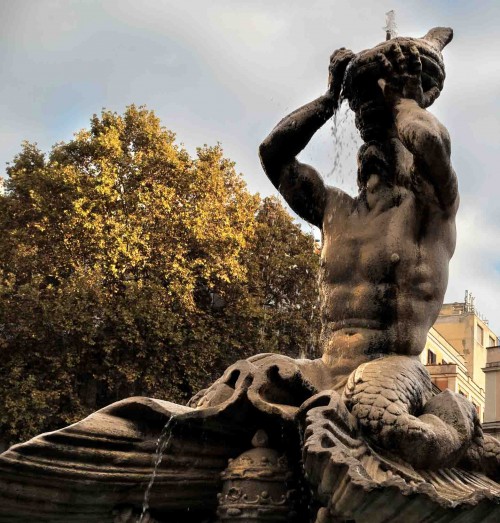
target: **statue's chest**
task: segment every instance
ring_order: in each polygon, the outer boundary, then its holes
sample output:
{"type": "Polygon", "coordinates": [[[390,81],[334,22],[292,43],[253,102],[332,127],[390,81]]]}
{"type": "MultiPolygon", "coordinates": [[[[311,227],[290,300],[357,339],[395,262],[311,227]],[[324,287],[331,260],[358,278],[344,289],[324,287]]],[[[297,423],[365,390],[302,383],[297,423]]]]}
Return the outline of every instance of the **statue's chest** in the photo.
{"type": "Polygon", "coordinates": [[[415,206],[415,202],[410,198],[403,199],[395,204],[393,199],[388,198],[379,202],[371,209],[355,211],[330,226],[324,229],[324,241],[321,264],[324,271],[324,279],[331,281],[345,281],[361,275],[365,278],[376,279],[380,278],[403,260],[414,254],[415,231],[418,227],[418,211],[415,206]]]}

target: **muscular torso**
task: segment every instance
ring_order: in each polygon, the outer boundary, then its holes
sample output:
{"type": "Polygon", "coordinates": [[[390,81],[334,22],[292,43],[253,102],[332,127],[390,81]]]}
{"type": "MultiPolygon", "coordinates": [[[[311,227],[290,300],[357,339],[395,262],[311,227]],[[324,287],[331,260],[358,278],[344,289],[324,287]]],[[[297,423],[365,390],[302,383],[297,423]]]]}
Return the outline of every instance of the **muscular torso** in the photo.
{"type": "MultiPolygon", "coordinates": [[[[365,142],[358,153],[358,176],[361,192],[357,198],[352,198],[338,189],[326,187],[319,173],[309,166],[298,161],[297,157],[315,133],[334,112],[331,91],[298,109],[280,122],[260,146],[261,161],[267,175],[295,212],[303,219],[322,229],[323,247],[320,274],[320,291],[322,324],[321,345],[324,362],[341,375],[347,375],[360,364],[373,357],[393,353],[416,356],[423,350],[427,333],[435,320],[444,297],[448,275],[448,264],[455,247],[455,215],[458,204],[458,186],[450,161],[451,145],[447,131],[434,116],[421,107],[413,98],[389,97],[387,101],[392,125],[375,140],[365,142]]],[[[359,113],[357,117],[360,122],[368,115],[359,113]]]]}
{"type": "Polygon", "coordinates": [[[403,187],[389,186],[379,181],[376,176],[369,185],[366,197],[350,198],[329,187],[322,228],[323,240],[320,274],[321,313],[323,326],[321,341],[325,362],[340,367],[354,368],[369,357],[387,353],[417,355],[423,350],[427,333],[436,318],[443,300],[448,278],[448,264],[455,248],[455,232],[454,215],[443,211],[436,199],[430,183],[421,183],[417,191],[403,187]]]}

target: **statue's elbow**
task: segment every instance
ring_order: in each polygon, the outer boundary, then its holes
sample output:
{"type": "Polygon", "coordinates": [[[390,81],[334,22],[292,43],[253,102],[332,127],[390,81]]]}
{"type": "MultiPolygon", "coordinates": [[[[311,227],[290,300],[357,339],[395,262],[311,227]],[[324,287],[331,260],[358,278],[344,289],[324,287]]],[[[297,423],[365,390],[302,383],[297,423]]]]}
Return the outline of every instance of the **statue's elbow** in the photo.
{"type": "Polygon", "coordinates": [[[272,147],[271,141],[269,136],[259,145],[259,156],[262,166],[267,173],[272,164],[272,160],[273,156],[272,147]]]}
{"type": "Polygon", "coordinates": [[[260,145],[259,148],[259,157],[262,163],[264,164],[266,160],[270,157],[270,141],[268,136],[260,145]]]}

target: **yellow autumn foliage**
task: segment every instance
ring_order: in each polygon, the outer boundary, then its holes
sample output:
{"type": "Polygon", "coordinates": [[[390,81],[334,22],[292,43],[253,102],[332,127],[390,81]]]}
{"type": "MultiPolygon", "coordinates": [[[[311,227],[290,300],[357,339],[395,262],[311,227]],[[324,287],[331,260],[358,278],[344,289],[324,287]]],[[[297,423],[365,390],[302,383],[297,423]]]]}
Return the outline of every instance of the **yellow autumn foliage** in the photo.
{"type": "Polygon", "coordinates": [[[90,127],[75,134],[71,142],[56,144],[47,156],[27,142],[7,170],[7,193],[0,201],[0,439],[12,442],[75,421],[97,408],[129,395],[150,395],[181,402],[216,377],[230,362],[257,352],[278,350],[296,355],[303,347],[312,346],[310,321],[315,307],[316,260],[311,237],[304,235],[277,201],[252,196],[219,145],[199,148],[194,159],[176,142],[174,133],[162,127],[154,113],[142,107],[129,106],[123,115],[105,110],[91,119],[90,127]]]}

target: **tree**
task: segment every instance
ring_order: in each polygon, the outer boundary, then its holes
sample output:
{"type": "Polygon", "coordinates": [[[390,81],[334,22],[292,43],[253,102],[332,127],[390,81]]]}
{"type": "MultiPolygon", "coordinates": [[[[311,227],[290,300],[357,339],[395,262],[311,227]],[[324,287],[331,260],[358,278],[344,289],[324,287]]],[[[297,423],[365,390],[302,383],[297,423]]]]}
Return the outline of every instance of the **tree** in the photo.
{"type": "Polygon", "coordinates": [[[250,194],[219,146],[198,148],[195,159],[175,143],[175,135],[162,127],[153,112],[130,105],[122,116],[109,111],[93,117],[89,129],[78,132],[72,141],[55,145],[47,156],[27,142],[7,170],[7,194],[0,198],[0,435],[10,443],[70,423],[111,402],[132,395],[149,395],[181,402],[216,378],[229,363],[257,352],[280,350],[297,355],[298,348],[307,338],[306,326],[315,301],[309,298],[314,280],[312,239],[305,236],[277,202],[250,194]],[[298,275],[305,276],[306,300],[299,290],[298,275]],[[273,233],[276,237],[269,242],[265,235],[273,233]],[[279,271],[292,271],[290,279],[279,271]]]}
{"type": "Polygon", "coordinates": [[[304,234],[299,225],[295,223],[292,218],[276,198],[265,198],[262,203],[256,217],[257,225],[252,247],[248,252],[249,293],[259,297],[259,304],[262,316],[259,331],[259,339],[268,352],[276,352],[295,357],[318,357],[318,337],[320,329],[317,283],[319,257],[313,236],[304,234]]]}

